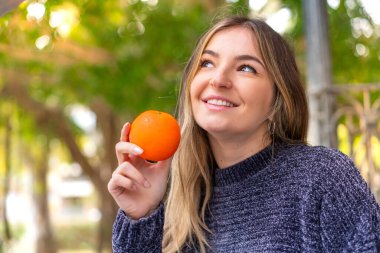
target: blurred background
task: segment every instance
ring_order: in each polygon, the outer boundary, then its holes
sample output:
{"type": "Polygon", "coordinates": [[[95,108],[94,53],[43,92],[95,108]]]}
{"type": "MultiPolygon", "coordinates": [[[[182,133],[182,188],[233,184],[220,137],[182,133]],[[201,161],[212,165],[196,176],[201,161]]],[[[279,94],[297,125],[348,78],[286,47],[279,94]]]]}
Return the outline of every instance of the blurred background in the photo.
{"type": "Polygon", "coordinates": [[[116,164],[114,149],[123,123],[131,120],[139,113],[150,108],[174,113],[182,70],[198,38],[216,18],[232,14],[242,14],[265,19],[269,25],[288,39],[293,47],[309,96],[311,114],[310,139],[311,144],[337,147],[352,158],[379,201],[380,197],[380,18],[380,0],[304,0],[101,0],[35,0],[31,1],[11,0],[0,0],[0,218],[0,253],[92,253],[111,252],[111,231],[117,208],[107,190],[107,183],[116,164]]]}

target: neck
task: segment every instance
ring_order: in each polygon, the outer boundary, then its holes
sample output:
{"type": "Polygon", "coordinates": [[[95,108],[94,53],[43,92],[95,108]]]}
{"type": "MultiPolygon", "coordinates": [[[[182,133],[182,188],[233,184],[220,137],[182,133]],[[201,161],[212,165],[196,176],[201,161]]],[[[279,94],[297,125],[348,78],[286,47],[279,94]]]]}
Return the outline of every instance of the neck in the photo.
{"type": "Polygon", "coordinates": [[[257,153],[267,146],[271,142],[263,137],[261,138],[248,138],[244,137],[242,138],[238,138],[235,136],[232,138],[218,138],[214,136],[209,135],[209,139],[211,148],[216,162],[217,162],[219,168],[226,168],[239,162],[257,153]]]}

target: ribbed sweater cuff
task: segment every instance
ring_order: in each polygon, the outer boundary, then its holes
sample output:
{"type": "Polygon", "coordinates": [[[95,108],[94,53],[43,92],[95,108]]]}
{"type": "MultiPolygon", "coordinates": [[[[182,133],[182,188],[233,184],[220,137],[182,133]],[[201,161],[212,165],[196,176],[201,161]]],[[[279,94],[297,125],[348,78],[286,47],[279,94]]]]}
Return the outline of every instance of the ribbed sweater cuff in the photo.
{"type": "Polygon", "coordinates": [[[114,253],[122,253],[128,252],[132,253],[155,252],[161,252],[163,232],[164,216],[164,205],[161,203],[157,209],[149,216],[136,220],[131,219],[120,209],[119,209],[113,228],[112,245],[114,253]]]}

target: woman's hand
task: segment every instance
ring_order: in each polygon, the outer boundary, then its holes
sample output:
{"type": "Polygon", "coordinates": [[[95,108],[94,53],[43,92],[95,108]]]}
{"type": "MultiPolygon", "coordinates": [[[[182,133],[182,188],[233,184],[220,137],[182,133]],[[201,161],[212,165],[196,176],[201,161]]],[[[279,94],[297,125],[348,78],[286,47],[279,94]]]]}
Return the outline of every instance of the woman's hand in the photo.
{"type": "Polygon", "coordinates": [[[108,190],[119,206],[131,219],[138,219],[147,216],[157,208],[165,193],[167,186],[167,181],[171,159],[154,163],[148,162],[138,156],[144,151],[135,144],[128,142],[128,138],[131,124],[127,123],[123,127],[121,133],[120,142],[117,143],[115,148],[118,161],[118,166],[113,173],[108,185],[108,190]]]}

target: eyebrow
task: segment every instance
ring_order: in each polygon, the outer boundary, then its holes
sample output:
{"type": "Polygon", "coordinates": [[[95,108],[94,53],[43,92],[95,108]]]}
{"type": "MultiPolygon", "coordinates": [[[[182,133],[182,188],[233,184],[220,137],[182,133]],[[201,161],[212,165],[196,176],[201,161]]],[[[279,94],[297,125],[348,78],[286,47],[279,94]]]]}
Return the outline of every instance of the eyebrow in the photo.
{"type": "MultiPolygon", "coordinates": [[[[259,58],[256,57],[251,55],[243,54],[245,55],[239,55],[234,58],[237,60],[251,60],[256,62],[260,64],[265,70],[265,66],[264,65],[259,58]]],[[[219,54],[214,51],[206,49],[202,54],[207,54],[211,55],[215,57],[219,57],[219,54]]]]}

